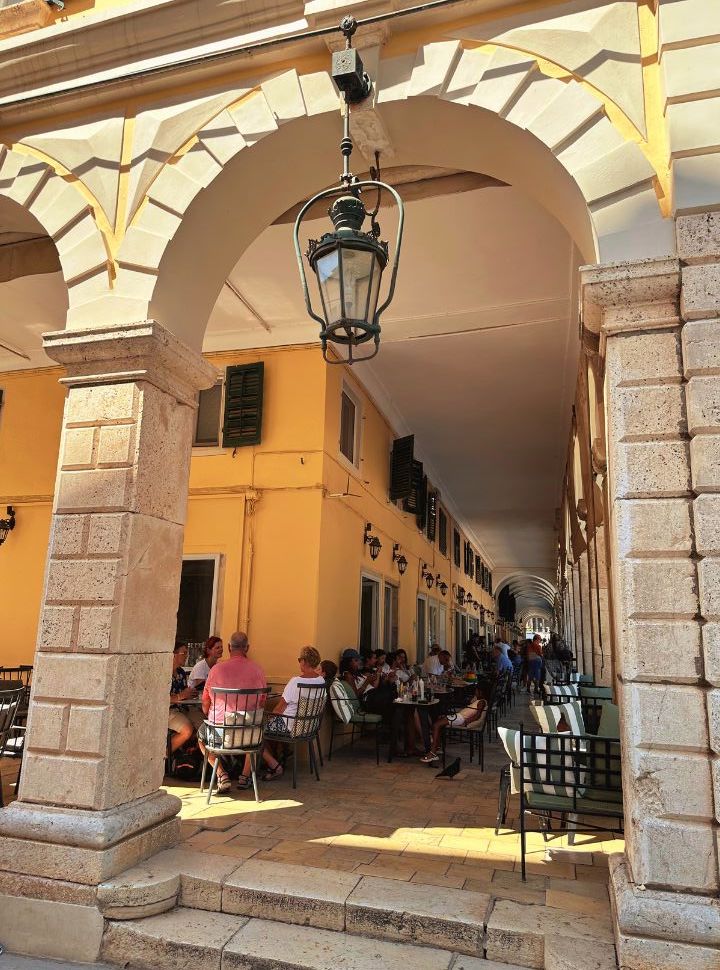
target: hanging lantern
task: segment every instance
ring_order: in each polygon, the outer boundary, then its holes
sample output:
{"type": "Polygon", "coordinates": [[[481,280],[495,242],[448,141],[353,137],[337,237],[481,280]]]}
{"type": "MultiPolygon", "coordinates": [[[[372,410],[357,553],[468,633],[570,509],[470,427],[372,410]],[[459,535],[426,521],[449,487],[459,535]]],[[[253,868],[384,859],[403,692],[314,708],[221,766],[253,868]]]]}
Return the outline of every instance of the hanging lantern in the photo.
{"type": "Polygon", "coordinates": [[[332,77],[345,97],[344,132],[340,145],[344,166],[339,186],[318,193],[301,208],[294,227],[294,245],[308,314],[321,325],[320,338],[324,359],[329,363],[352,363],[370,359],[378,353],[380,341],[380,317],[393,298],[398,267],[404,220],[404,204],[395,189],[379,180],[379,157],[376,153],[376,168],[371,170],[371,180],[361,181],[350,172],[349,162],[353,147],[350,131],[350,105],[364,100],[371,92],[372,86],[358,53],[350,44],[358,23],[351,17],[344,17],[340,27],[346,39],[346,49],[333,54],[332,77]],[[307,212],[319,201],[333,198],[328,214],[334,228],[317,239],[309,241],[306,257],[316,279],[322,312],[322,317],[313,307],[299,241],[300,226],[307,212]],[[386,300],[378,307],[382,277],[389,261],[389,245],[380,239],[381,230],[376,218],[384,191],[392,196],[398,208],[398,225],[395,252],[386,300]],[[377,192],[374,210],[368,211],[362,199],[363,192],[377,192]],[[365,220],[369,218],[369,231],[362,230],[365,220]],[[329,355],[328,345],[335,347],[335,353],[329,355]]]}

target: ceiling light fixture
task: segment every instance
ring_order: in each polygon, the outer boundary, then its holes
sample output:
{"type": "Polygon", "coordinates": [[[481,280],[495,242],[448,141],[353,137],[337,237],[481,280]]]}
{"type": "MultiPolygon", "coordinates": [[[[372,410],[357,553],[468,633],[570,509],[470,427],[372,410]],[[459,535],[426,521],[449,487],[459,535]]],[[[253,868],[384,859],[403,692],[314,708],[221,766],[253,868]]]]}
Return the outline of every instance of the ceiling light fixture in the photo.
{"type": "Polygon", "coordinates": [[[404,221],[404,208],[401,198],[394,188],[379,180],[379,153],[369,180],[361,181],[350,172],[350,156],[354,148],[350,132],[350,106],[366,99],[372,90],[372,83],[365,71],[358,51],[352,48],[352,38],[357,28],[357,20],[346,15],[339,26],[346,39],[345,49],[332,54],[332,77],[344,98],[344,130],[340,148],[343,159],[343,171],[339,186],[319,192],[302,207],[295,222],[294,245],[308,314],[321,325],[320,339],[325,362],[353,364],[358,361],[371,359],[378,353],[380,341],[380,317],[393,298],[398,268],[404,221]],[[318,201],[335,198],[328,212],[334,229],[323,234],[319,240],[309,240],[306,257],[317,281],[323,316],[319,315],[313,308],[301,252],[299,233],[303,218],[318,201]],[[389,259],[388,243],[380,240],[381,232],[377,217],[383,192],[390,193],[398,207],[398,222],[395,252],[387,296],[378,308],[381,279],[389,259]],[[361,199],[362,191],[377,192],[375,207],[369,213],[361,199]],[[357,348],[370,343],[369,351],[357,356],[357,348]],[[343,356],[328,355],[329,343],[343,356]],[[370,231],[362,232],[362,225],[369,216],[370,231]]]}

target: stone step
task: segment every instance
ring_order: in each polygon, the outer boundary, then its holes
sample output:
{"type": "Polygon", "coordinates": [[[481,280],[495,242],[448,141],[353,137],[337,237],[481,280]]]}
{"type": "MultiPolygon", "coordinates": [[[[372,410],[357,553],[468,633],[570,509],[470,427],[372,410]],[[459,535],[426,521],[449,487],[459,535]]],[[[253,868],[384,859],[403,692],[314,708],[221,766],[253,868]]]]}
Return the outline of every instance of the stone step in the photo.
{"type": "MultiPolygon", "coordinates": [[[[496,899],[486,893],[444,888],[298,865],[232,858],[179,849],[169,850],[101,885],[97,899],[103,915],[114,921],[109,940],[122,938],[122,920],[152,929],[152,918],[167,912],[170,927],[178,907],[189,917],[191,926],[201,928],[206,920],[220,931],[238,932],[239,920],[257,920],[277,926],[292,925],[345,934],[345,940],[360,937],[428,947],[458,955],[452,970],[474,970],[473,959],[488,967],[486,959],[546,970],[611,970],[616,966],[609,912],[584,912],[580,905],[574,913],[557,906],[574,888],[565,880],[551,880],[556,906],[496,899]]],[[[606,889],[589,885],[576,901],[599,901],[606,889]]]]}
{"type": "Polygon", "coordinates": [[[180,907],[166,913],[137,920],[109,920],[103,939],[101,958],[109,963],[147,970],[369,970],[394,970],[406,963],[420,970],[524,970],[519,967],[475,957],[461,956],[440,948],[365,938],[335,931],[226,914],[205,912],[180,907]]]}

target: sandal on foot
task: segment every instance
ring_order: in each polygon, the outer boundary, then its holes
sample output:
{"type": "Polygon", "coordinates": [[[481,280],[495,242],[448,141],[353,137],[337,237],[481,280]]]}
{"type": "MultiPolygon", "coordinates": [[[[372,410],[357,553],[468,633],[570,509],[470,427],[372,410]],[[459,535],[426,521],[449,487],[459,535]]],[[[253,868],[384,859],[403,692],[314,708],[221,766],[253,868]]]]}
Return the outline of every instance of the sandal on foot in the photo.
{"type": "Polygon", "coordinates": [[[252,776],[246,776],[241,774],[237,780],[237,790],[249,790],[252,786],[252,776]]]}
{"type": "Polygon", "coordinates": [[[217,794],[223,794],[228,792],[231,790],[232,784],[230,777],[226,774],[217,778],[217,794]]]}
{"type": "Polygon", "coordinates": [[[273,780],[282,776],[284,769],[282,764],[278,763],[273,769],[268,769],[263,773],[262,778],[263,781],[269,781],[273,780]]]}

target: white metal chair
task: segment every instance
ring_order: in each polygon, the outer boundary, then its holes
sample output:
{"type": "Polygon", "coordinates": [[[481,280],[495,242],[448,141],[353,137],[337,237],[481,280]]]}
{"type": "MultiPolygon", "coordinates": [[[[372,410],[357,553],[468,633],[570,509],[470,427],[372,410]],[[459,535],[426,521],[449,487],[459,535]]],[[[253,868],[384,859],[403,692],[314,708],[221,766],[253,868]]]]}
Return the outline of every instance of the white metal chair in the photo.
{"type": "Polygon", "coordinates": [[[269,688],[236,689],[211,687],[212,703],[202,730],[204,755],[200,789],[203,793],[209,753],[215,755],[216,759],[213,766],[208,789],[207,804],[209,804],[216,783],[219,757],[249,755],[255,800],[259,801],[257,781],[257,758],[263,744],[264,734],[264,707],[269,688]]]}

